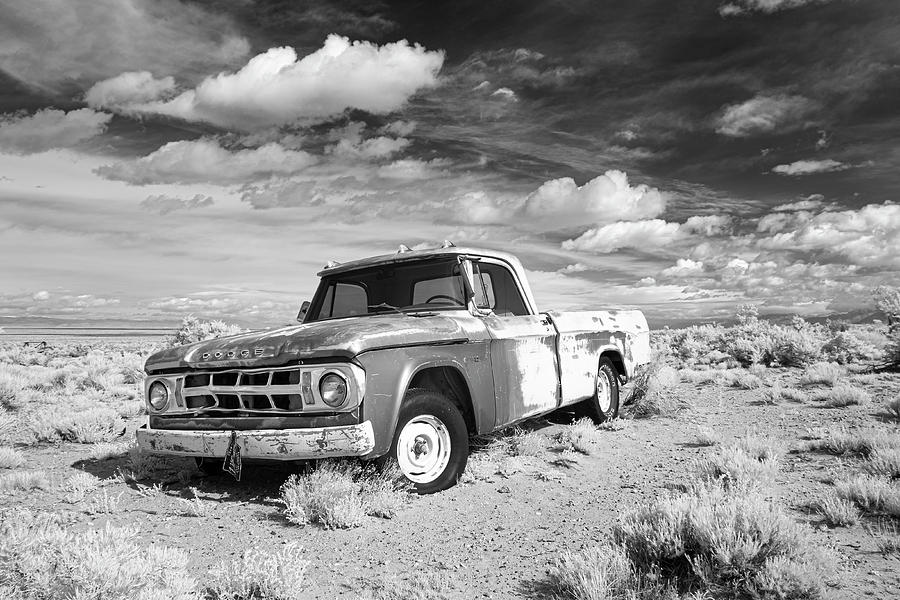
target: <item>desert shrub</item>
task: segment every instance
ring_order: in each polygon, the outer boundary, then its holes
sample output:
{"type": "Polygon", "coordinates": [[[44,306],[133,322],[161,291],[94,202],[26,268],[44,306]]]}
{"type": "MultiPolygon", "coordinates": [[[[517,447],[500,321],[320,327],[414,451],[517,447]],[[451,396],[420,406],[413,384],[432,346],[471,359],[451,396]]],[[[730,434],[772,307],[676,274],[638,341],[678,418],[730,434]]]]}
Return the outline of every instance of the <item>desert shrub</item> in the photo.
{"type": "Polygon", "coordinates": [[[16,468],[24,464],[25,460],[21,453],[12,448],[0,446],[0,469],[11,469],[16,468]]]}
{"type": "Polygon", "coordinates": [[[895,420],[900,420],[900,396],[894,397],[896,398],[886,400],[885,403],[886,412],[889,417],[895,420]]]}
{"type": "Polygon", "coordinates": [[[863,466],[863,470],[871,475],[896,480],[900,479],[900,448],[879,448],[874,450],[867,458],[863,466]]]}
{"type": "Polygon", "coordinates": [[[190,314],[183,319],[180,327],[167,342],[170,347],[184,345],[206,340],[238,334],[244,331],[240,326],[233,324],[227,324],[220,320],[204,321],[190,314]]]}
{"type": "Polygon", "coordinates": [[[309,473],[290,476],[281,489],[281,502],[285,507],[284,514],[289,521],[301,525],[318,522],[327,528],[349,528],[361,525],[366,515],[390,518],[404,505],[407,499],[406,487],[399,483],[398,473],[390,471],[379,472],[372,468],[348,461],[321,461],[309,473]]]}
{"type": "Polygon", "coordinates": [[[850,454],[856,454],[866,457],[881,449],[900,448],[900,436],[881,430],[868,430],[850,433],[842,429],[831,431],[817,439],[807,443],[805,450],[822,451],[837,455],[850,454]]]}
{"type": "Polygon", "coordinates": [[[722,371],[712,369],[694,370],[696,369],[683,368],[678,371],[680,379],[695,384],[701,384],[715,382],[721,377],[722,371]]]}
{"type": "Polygon", "coordinates": [[[702,446],[713,446],[722,443],[723,439],[720,433],[712,428],[699,425],[695,439],[695,444],[702,446]]]}
{"type": "Polygon", "coordinates": [[[638,591],[643,587],[631,561],[621,546],[605,544],[588,548],[579,552],[565,551],[556,559],[548,571],[548,586],[556,597],[577,600],[612,600],[638,598],[638,591]]]}
{"type": "Polygon", "coordinates": [[[12,438],[14,433],[17,428],[17,419],[5,409],[0,406],[0,443],[4,443],[9,442],[12,438]]]}
{"type": "Polygon", "coordinates": [[[856,388],[848,384],[841,384],[821,394],[816,395],[814,399],[820,401],[824,401],[828,407],[839,408],[854,405],[862,405],[867,404],[870,400],[868,393],[864,390],[860,388],[856,388]]]}
{"type": "Polygon", "coordinates": [[[90,444],[100,442],[108,442],[122,435],[125,429],[125,425],[116,411],[105,407],[99,407],[81,411],[72,411],[54,419],[53,426],[60,438],[66,441],[90,444]]]}
{"type": "Polygon", "coordinates": [[[564,427],[555,435],[555,439],[558,443],[557,450],[567,450],[576,452],[587,455],[593,454],[595,449],[596,443],[601,439],[602,435],[591,419],[586,417],[580,419],[573,423],[564,427]]]}
{"type": "Polygon", "coordinates": [[[34,489],[47,489],[51,486],[50,481],[45,471],[38,470],[36,471],[16,471],[6,474],[0,475],[0,491],[26,491],[34,489]]]}
{"type": "Polygon", "coordinates": [[[448,592],[448,577],[442,574],[427,571],[414,573],[407,579],[400,579],[396,577],[382,576],[380,580],[367,582],[365,591],[361,595],[358,600],[449,600],[452,596],[448,592]]]}
{"type": "Polygon", "coordinates": [[[866,528],[868,532],[873,538],[878,549],[883,555],[900,554],[900,528],[895,521],[887,520],[880,520],[874,526],[870,526],[866,528]]]}
{"type": "Polygon", "coordinates": [[[749,372],[740,371],[736,373],[728,373],[727,379],[732,387],[736,387],[740,389],[749,390],[758,389],[764,386],[764,382],[759,376],[749,372]]]}
{"type": "Polygon", "coordinates": [[[100,486],[100,481],[97,477],[85,472],[81,471],[74,474],[67,479],[63,486],[65,493],[64,500],[70,504],[74,504],[81,501],[90,493],[96,490],[100,486]]]}
{"type": "Polygon", "coordinates": [[[884,344],[878,335],[870,335],[860,328],[836,332],[824,345],[823,352],[828,359],[841,364],[846,364],[877,360],[883,357],[884,352],[883,348],[884,344]]]}
{"type": "Polygon", "coordinates": [[[805,329],[799,330],[782,327],[771,327],[772,344],[767,362],[787,367],[804,367],[821,360],[823,342],[812,329],[805,329]]]}
{"type": "Polygon", "coordinates": [[[706,485],[719,484],[728,489],[750,490],[770,486],[774,481],[779,467],[779,454],[773,447],[760,442],[741,441],[721,448],[716,454],[698,462],[696,473],[701,482],[706,485]]]}
{"type": "Polygon", "coordinates": [[[846,375],[845,370],[837,364],[831,363],[820,362],[807,367],[799,379],[799,383],[804,386],[809,385],[823,384],[833,386],[846,375]]]}
{"type": "Polygon", "coordinates": [[[189,570],[189,557],[182,551],[159,545],[144,548],[137,543],[139,532],[138,528],[121,528],[108,525],[105,529],[74,532],[63,528],[56,516],[35,516],[25,511],[17,511],[15,517],[3,520],[0,538],[0,587],[5,586],[22,597],[52,600],[71,598],[102,598],[106,600],[156,600],[162,598],[197,598],[197,585],[189,570]]]}
{"type": "Polygon", "coordinates": [[[678,371],[665,364],[664,356],[657,353],[643,371],[639,372],[633,383],[633,386],[625,404],[631,404],[631,409],[636,416],[668,415],[672,414],[684,406],[686,401],[678,398],[671,389],[681,381],[678,371]]]}
{"type": "Polygon", "coordinates": [[[900,517],[900,486],[894,485],[881,478],[863,474],[859,474],[835,481],[835,492],[839,497],[855,502],[861,509],[872,512],[884,510],[890,514],[900,517]]]}
{"type": "Polygon", "coordinates": [[[726,341],[724,351],[745,367],[762,362],[765,354],[765,346],[761,345],[759,340],[749,339],[745,337],[739,337],[726,341]]]}
{"type": "MultiPolygon", "coordinates": [[[[638,576],[668,582],[681,593],[707,593],[713,597],[742,598],[820,598],[835,566],[830,557],[822,552],[806,528],[794,521],[775,505],[755,493],[733,493],[719,487],[700,487],[687,494],[657,500],[649,507],[630,513],[612,530],[615,544],[621,546],[638,576]]],[[[584,598],[603,598],[599,595],[584,598]]]]}
{"type": "Polygon", "coordinates": [[[828,525],[835,527],[843,527],[853,525],[859,521],[859,511],[855,504],[851,501],[836,495],[831,495],[815,503],[814,508],[823,517],[828,525]]]}
{"type": "Polygon", "coordinates": [[[206,591],[210,600],[300,600],[308,596],[303,584],[309,561],[301,558],[303,549],[297,542],[290,542],[278,550],[253,548],[245,551],[241,557],[214,567],[211,571],[211,581],[206,591]]]}
{"type": "Polygon", "coordinates": [[[513,455],[518,456],[538,456],[543,453],[547,445],[547,438],[539,433],[534,431],[527,432],[520,429],[516,429],[510,441],[510,450],[513,455]]]}

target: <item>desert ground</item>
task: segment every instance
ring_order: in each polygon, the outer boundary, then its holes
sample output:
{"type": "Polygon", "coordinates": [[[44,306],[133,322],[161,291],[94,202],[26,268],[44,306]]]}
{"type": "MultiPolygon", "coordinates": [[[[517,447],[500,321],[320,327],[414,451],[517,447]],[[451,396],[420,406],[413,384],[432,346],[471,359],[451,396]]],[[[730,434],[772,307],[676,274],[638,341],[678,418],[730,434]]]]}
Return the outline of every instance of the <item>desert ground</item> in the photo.
{"type": "Polygon", "coordinates": [[[162,339],[56,340],[40,347],[9,339],[0,346],[0,594],[10,598],[628,598],[896,598],[900,590],[900,373],[881,368],[890,341],[867,328],[836,352],[833,338],[845,332],[794,322],[796,332],[807,327],[825,343],[798,359],[742,355],[746,341],[762,327],[753,320],[738,327],[656,332],[653,341],[660,352],[647,376],[622,388],[622,397],[634,400],[615,420],[596,427],[571,409],[475,440],[465,476],[455,488],[430,496],[413,496],[396,487],[390,473],[376,473],[357,463],[245,465],[242,480],[202,473],[191,460],[142,457],[133,446],[134,431],[146,418],[142,399],[143,361],[162,339]],[[731,353],[713,349],[721,339],[731,339],[731,353]],[[681,548],[660,549],[677,537],[681,548]]]}

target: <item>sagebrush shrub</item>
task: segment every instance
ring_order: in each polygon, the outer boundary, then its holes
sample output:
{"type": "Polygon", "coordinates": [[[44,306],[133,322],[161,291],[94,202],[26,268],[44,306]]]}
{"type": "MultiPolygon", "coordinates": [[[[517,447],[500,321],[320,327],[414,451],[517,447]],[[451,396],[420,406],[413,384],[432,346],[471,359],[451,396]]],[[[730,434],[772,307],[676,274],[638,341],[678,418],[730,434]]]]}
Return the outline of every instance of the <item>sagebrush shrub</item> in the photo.
{"type": "Polygon", "coordinates": [[[300,475],[291,475],[281,488],[281,501],[285,507],[284,514],[289,521],[301,525],[318,522],[327,528],[349,528],[361,525],[367,515],[391,518],[407,501],[407,486],[399,482],[399,474],[395,471],[389,470],[380,472],[350,461],[321,461],[310,472],[300,475]]]}
{"type": "Polygon", "coordinates": [[[800,385],[809,385],[824,384],[833,386],[846,375],[845,370],[839,365],[834,363],[818,362],[806,368],[799,380],[800,385]]]}
{"type": "Polygon", "coordinates": [[[817,598],[822,595],[834,567],[831,557],[822,552],[808,530],[785,514],[780,508],[755,493],[733,493],[719,487],[700,487],[687,494],[657,500],[651,506],[628,514],[613,530],[614,543],[623,548],[638,576],[672,583],[679,593],[709,593],[712,597],[745,598],[817,598]]]}
{"type": "Polygon", "coordinates": [[[177,346],[184,345],[206,340],[238,334],[244,331],[240,326],[233,324],[228,324],[220,320],[205,321],[198,318],[193,315],[189,315],[183,319],[179,328],[168,341],[168,346],[177,346]]]}

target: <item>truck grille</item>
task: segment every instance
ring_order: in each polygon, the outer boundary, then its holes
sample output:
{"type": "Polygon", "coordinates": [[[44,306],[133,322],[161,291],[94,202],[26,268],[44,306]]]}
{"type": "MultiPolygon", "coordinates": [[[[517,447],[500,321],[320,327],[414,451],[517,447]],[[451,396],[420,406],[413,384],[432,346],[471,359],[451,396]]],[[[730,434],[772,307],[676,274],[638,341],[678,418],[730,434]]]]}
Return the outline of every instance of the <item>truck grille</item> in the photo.
{"type": "Polygon", "coordinates": [[[190,410],[210,409],[214,410],[257,411],[302,411],[305,405],[311,405],[316,402],[311,389],[311,377],[308,371],[304,372],[298,368],[274,369],[246,371],[225,371],[192,373],[183,377],[178,387],[183,406],[190,410]]]}

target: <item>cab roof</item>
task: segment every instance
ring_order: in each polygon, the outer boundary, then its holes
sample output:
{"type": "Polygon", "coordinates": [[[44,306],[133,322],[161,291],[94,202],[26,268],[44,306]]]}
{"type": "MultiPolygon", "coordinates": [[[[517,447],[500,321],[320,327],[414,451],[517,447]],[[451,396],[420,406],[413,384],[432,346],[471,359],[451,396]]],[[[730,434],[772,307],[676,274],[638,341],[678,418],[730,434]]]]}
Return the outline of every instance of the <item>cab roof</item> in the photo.
{"type": "Polygon", "coordinates": [[[327,276],[375,266],[422,260],[453,257],[462,255],[497,259],[507,263],[515,270],[521,269],[521,265],[517,257],[509,253],[494,250],[449,246],[451,247],[419,250],[408,250],[365,258],[329,266],[316,274],[320,277],[327,276]]]}

